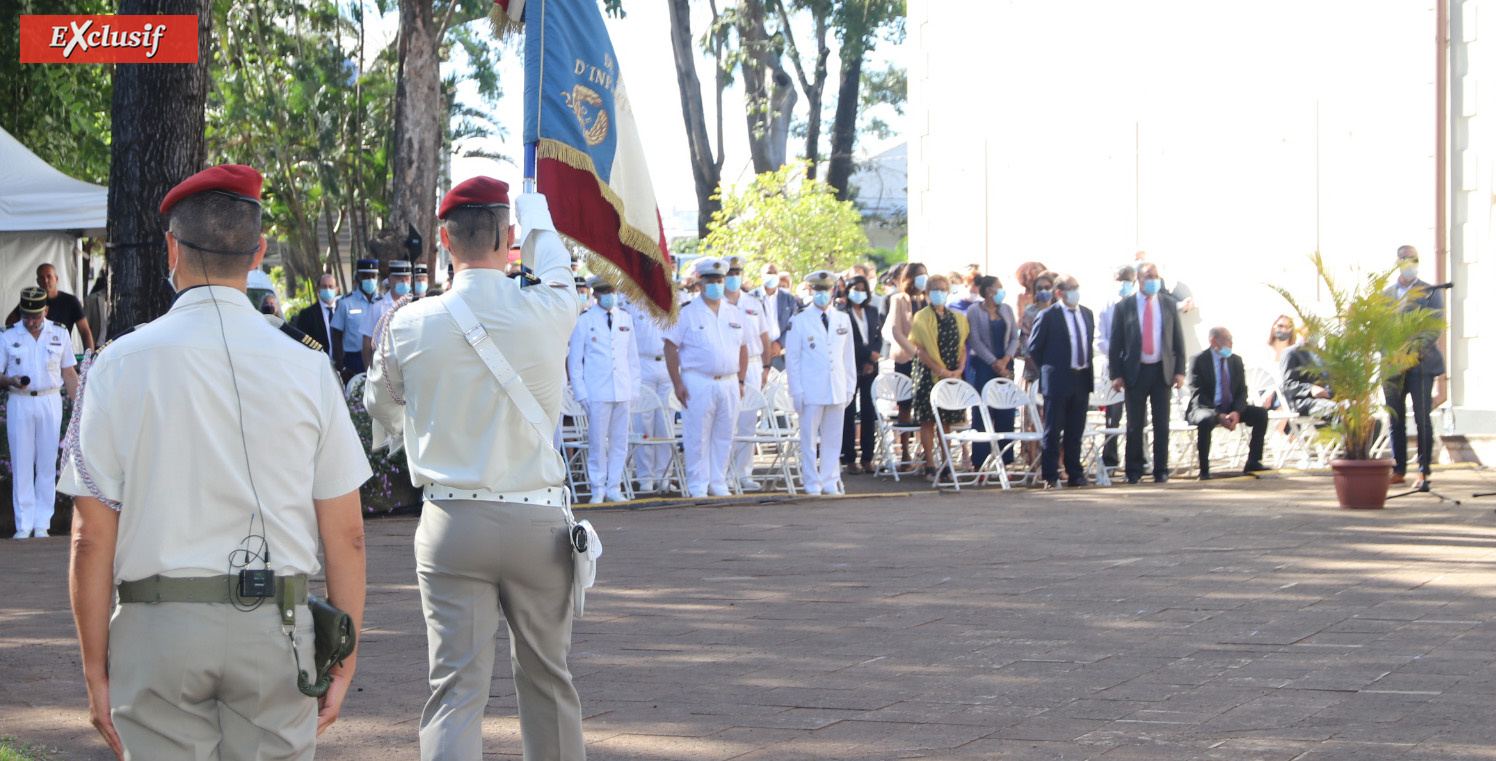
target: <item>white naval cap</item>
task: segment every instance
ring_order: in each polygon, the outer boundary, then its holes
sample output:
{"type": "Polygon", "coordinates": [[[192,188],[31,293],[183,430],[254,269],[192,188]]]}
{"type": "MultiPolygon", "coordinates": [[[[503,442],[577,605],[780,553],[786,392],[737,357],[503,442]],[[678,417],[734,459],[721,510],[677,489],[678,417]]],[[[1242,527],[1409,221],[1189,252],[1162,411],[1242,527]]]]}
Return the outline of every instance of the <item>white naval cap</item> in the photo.
{"type": "Polygon", "coordinates": [[[813,287],[824,287],[831,288],[835,286],[837,278],[836,275],[828,270],[819,270],[809,274],[804,277],[803,282],[813,287]]]}
{"type": "Polygon", "coordinates": [[[694,265],[695,272],[698,277],[711,276],[725,276],[727,269],[725,262],[720,259],[708,257],[704,257],[697,260],[694,265]]]}
{"type": "Polygon", "coordinates": [[[603,278],[604,277],[594,275],[588,278],[586,282],[587,287],[594,290],[600,287],[612,288],[613,287],[611,283],[603,278]]]}
{"type": "Polygon", "coordinates": [[[739,255],[728,255],[722,258],[725,264],[726,270],[744,270],[747,263],[747,259],[739,255]]]}

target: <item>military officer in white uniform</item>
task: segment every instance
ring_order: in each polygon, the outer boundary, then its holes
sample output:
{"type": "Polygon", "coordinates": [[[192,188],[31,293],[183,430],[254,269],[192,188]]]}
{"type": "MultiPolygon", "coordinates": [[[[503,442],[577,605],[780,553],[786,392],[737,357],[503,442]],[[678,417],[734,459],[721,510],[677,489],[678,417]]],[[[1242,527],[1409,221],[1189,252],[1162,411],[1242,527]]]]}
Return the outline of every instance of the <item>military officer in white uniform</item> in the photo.
{"type": "Polygon", "coordinates": [[[799,414],[802,470],[806,492],[811,495],[844,493],[840,475],[839,453],[842,440],[845,406],[852,400],[856,385],[854,354],[850,320],[847,314],[831,307],[836,278],[830,271],[822,270],[810,274],[803,280],[812,290],[812,303],[795,315],[785,336],[786,370],[791,397],[799,414]]]}
{"type": "Polygon", "coordinates": [[[9,388],[5,422],[12,464],[13,498],[16,531],[13,538],[47,537],[54,511],[57,455],[61,432],[62,406],[60,394],[65,385],[69,398],[76,398],[77,377],[71,340],[65,327],[47,320],[46,290],[34,286],[22,289],[19,310],[22,319],[0,335],[0,387],[9,388]]]}
{"type": "Polygon", "coordinates": [[[549,440],[560,416],[566,369],[558,354],[576,326],[578,311],[568,252],[554,229],[544,195],[526,194],[515,204],[528,235],[523,246],[540,282],[527,287],[504,274],[510,237],[508,185],[479,176],[453,187],[439,208],[441,244],[452,253],[455,271],[452,290],[396,308],[383,332],[364,392],[369,413],[391,432],[403,431],[413,483],[424,488],[425,501],[415,539],[418,578],[428,635],[430,697],[421,716],[419,735],[422,760],[475,760],[483,757],[483,713],[488,700],[501,612],[507,625],[525,760],[584,759],[581,706],[567,666],[573,614],[573,562],[567,527],[566,466],[549,440]],[[497,352],[516,375],[506,393],[478,351],[497,352]],[[469,312],[477,324],[462,328],[456,312],[469,312]]]}
{"type": "Polygon", "coordinates": [[[298,671],[315,674],[313,624],[306,602],[308,578],[320,572],[319,545],[326,562],[328,601],[361,623],[365,592],[363,526],[358,489],[371,472],[337,379],[324,353],[295,329],[257,313],[246,298],[246,272],[264,256],[257,170],[225,164],[193,175],[169,192],[159,207],[169,218],[165,252],[177,295],[168,313],[104,346],[85,376],[64,456],[60,491],[74,495],[72,595],[92,724],[126,761],[186,761],[190,759],[312,759],[316,735],[335,720],[355,669],[356,655],[334,669],[332,687],[318,700],[298,690],[298,671]],[[241,594],[242,571],[262,580],[267,596],[241,594]],[[264,425],[255,413],[274,409],[276,425],[264,425]]]}
{"type": "MultiPolygon", "coordinates": [[[[633,319],[636,349],[639,358],[640,386],[654,393],[661,403],[661,411],[648,415],[639,415],[634,419],[635,432],[653,438],[664,438],[667,432],[668,399],[673,387],[664,360],[664,340],[661,328],[649,312],[630,302],[624,306],[633,319]]],[[[635,476],[638,481],[638,491],[648,493],[664,489],[664,472],[671,459],[671,454],[665,446],[645,446],[636,455],[636,469],[635,476]]]]}
{"type": "MultiPolygon", "coordinates": [[[[745,386],[762,391],[770,366],[770,352],[769,323],[764,304],[756,296],[742,288],[743,273],[746,258],[735,255],[723,257],[727,267],[727,275],[724,281],[726,299],[744,313],[744,340],[748,348],[748,372],[745,378],[745,386]]],[[[736,479],[743,490],[759,490],[763,486],[752,478],[752,447],[741,447],[737,453],[729,478],[736,479]]],[[[744,412],[739,415],[736,430],[737,435],[753,435],[757,422],[757,412],[744,412]]]]}
{"type": "Polygon", "coordinates": [[[355,277],[358,285],[353,291],[339,300],[330,325],[334,341],[342,341],[343,366],[339,368],[344,382],[366,369],[362,350],[363,344],[362,327],[364,314],[377,299],[378,260],[370,258],[357,259],[355,277]]]}
{"type": "Polygon", "coordinates": [[[730,496],[728,459],[743,386],[749,369],[744,329],[748,319],[738,308],[724,300],[726,264],[718,259],[705,257],[695,261],[695,270],[701,285],[701,296],[680,309],[678,322],[665,332],[665,359],[675,392],[684,407],[682,415],[682,438],[687,474],[687,492],[691,497],[730,496]]]}
{"type": "Polygon", "coordinates": [[[640,376],[640,360],[634,338],[634,326],[632,316],[620,307],[614,287],[601,277],[594,276],[587,281],[597,303],[582,313],[571,336],[568,357],[568,370],[575,400],[586,407],[588,427],[588,474],[592,504],[626,501],[622,486],[625,459],[627,455],[630,408],[636,397],[640,376]]]}
{"type": "Polygon", "coordinates": [[[399,259],[394,259],[389,262],[389,290],[365,310],[361,327],[362,341],[362,356],[367,367],[370,363],[380,324],[386,315],[399,302],[411,293],[412,266],[410,262],[399,259]]]}

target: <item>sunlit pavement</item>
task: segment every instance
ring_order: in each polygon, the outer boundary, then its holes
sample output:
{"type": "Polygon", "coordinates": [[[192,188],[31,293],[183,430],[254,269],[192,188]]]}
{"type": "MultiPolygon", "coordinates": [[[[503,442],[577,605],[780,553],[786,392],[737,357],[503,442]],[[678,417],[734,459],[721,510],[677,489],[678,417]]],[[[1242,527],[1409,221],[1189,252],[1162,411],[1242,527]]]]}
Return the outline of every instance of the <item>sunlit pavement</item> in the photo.
{"type": "MultiPolygon", "coordinates": [[[[1307,477],[1042,492],[986,490],[938,495],[921,482],[881,486],[910,493],[733,506],[587,511],[605,540],[599,580],[576,627],[571,664],[584,705],[590,759],[790,760],[799,759],[1369,759],[1496,759],[1496,630],[1495,499],[1452,506],[1417,495],[1378,512],[1336,509],[1329,479],[1307,477]]],[[[68,760],[108,757],[89,727],[66,595],[67,539],[0,542],[0,732],[64,750],[68,760]]],[[[319,759],[416,759],[416,719],[427,693],[425,640],[415,583],[410,519],[370,521],[370,598],[356,686],[339,723],[322,738],[319,759]]],[[[488,709],[486,758],[520,758],[513,684],[503,657],[488,709]]],[[[1496,473],[1459,471],[1435,474],[1437,487],[1462,498],[1496,487],[1496,473]]]]}

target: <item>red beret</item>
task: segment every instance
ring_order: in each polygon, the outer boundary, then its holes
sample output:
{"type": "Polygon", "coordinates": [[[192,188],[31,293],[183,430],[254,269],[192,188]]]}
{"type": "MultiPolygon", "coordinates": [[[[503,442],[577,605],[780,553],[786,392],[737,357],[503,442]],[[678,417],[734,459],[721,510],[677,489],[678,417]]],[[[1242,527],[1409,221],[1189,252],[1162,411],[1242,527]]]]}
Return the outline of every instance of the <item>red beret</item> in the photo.
{"type": "Polygon", "coordinates": [[[162,201],[159,209],[161,214],[168,214],[175,204],[188,196],[207,191],[221,191],[258,204],[262,196],[263,176],[255,169],[246,165],[226,164],[209,168],[192,175],[170,190],[162,201]]]}
{"type": "Polygon", "coordinates": [[[490,177],[478,176],[465,181],[455,186],[446,194],[439,208],[438,218],[445,219],[453,209],[464,206],[491,207],[499,206],[508,207],[510,203],[507,183],[490,177]]]}

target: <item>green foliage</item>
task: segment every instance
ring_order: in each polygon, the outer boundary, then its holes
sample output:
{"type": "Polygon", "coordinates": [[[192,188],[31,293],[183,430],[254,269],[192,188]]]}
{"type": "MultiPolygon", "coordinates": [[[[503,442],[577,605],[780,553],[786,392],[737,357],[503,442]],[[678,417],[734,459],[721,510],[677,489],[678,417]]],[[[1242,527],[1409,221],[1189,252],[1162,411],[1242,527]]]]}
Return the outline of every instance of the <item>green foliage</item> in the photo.
{"type": "Polygon", "coordinates": [[[868,239],[862,229],[860,214],[851,202],[836,200],[834,189],[820,181],[805,178],[806,165],[796,162],[776,171],[758,175],[749,187],[738,193],[718,189],[722,208],[714,214],[701,249],[715,256],[734,254],[747,256],[755,267],[771,263],[799,274],[823,268],[838,270],[864,259],[869,251],[868,239]]]}
{"type": "Polygon", "coordinates": [[[60,13],[81,14],[114,14],[118,4],[109,0],[73,0],[62,9],[54,0],[10,0],[0,4],[0,51],[0,125],[43,160],[69,176],[97,184],[108,183],[110,157],[112,85],[112,66],[101,64],[19,64],[19,17],[23,15],[60,13]]]}
{"type": "Polygon", "coordinates": [[[876,248],[869,252],[868,259],[875,264],[880,272],[885,270],[895,264],[908,261],[908,239],[905,235],[894,249],[876,248]]]}
{"type": "Polygon", "coordinates": [[[859,96],[860,131],[885,140],[897,132],[885,120],[873,111],[881,106],[888,106],[896,114],[902,117],[907,99],[907,77],[906,68],[891,65],[882,71],[863,71],[859,96]]]}
{"type": "Polygon", "coordinates": [[[693,237],[678,237],[670,240],[668,243],[669,250],[673,256],[699,253],[701,249],[701,242],[700,238],[692,236],[693,237]]]}
{"type": "Polygon", "coordinates": [[[1269,286],[1287,300],[1299,317],[1319,365],[1313,371],[1333,393],[1337,412],[1323,435],[1328,440],[1338,440],[1344,445],[1347,459],[1368,460],[1376,432],[1376,416],[1386,406],[1380,403],[1379,393],[1385,383],[1416,365],[1422,349],[1437,340],[1446,323],[1435,311],[1421,308],[1403,311],[1401,302],[1386,292],[1393,277],[1392,271],[1369,274],[1353,288],[1341,286],[1328,270],[1320,252],[1311,255],[1319,277],[1330,295],[1334,314],[1322,315],[1281,286],[1269,286]]]}
{"type": "Polygon", "coordinates": [[[17,737],[9,735],[0,735],[0,761],[48,761],[54,757],[55,749],[49,749],[44,747],[22,742],[17,737]]]}

